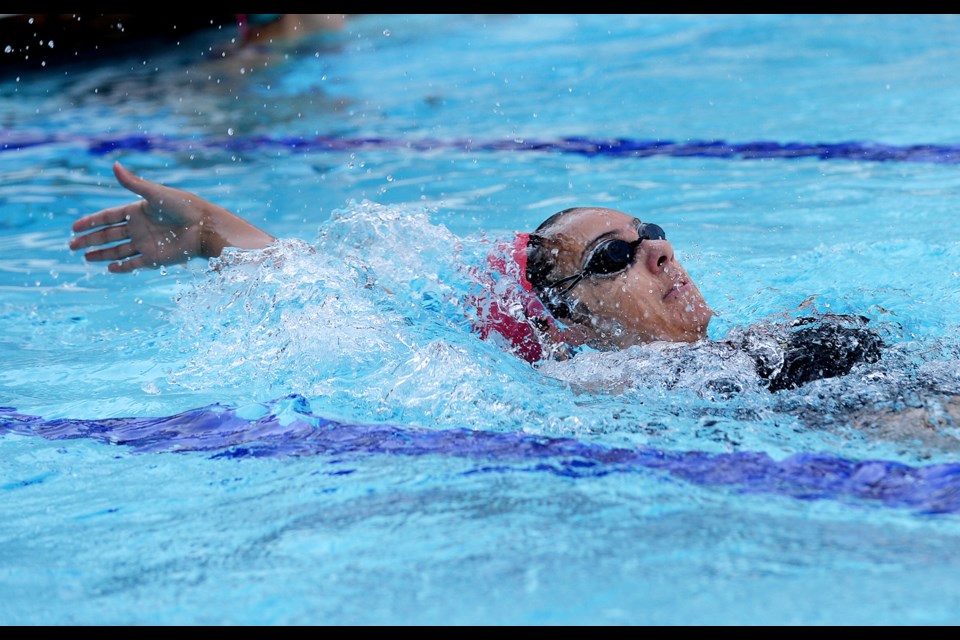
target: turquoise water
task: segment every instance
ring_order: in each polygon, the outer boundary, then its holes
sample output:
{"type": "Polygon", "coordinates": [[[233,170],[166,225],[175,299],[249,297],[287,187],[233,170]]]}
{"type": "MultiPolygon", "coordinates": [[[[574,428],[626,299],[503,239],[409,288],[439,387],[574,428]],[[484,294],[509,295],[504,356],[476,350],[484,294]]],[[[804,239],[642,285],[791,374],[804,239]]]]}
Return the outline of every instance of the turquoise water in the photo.
{"type": "Polygon", "coordinates": [[[957,435],[949,421],[933,427],[911,418],[888,430],[856,428],[854,414],[936,406],[941,395],[958,393],[958,164],[948,159],[960,129],[949,117],[960,98],[957,16],[423,16],[368,15],[273,60],[217,59],[231,26],[191,36],[168,48],[0,78],[4,148],[0,157],[0,405],[44,420],[45,429],[12,428],[0,436],[1,620],[8,624],[417,624],[956,624],[958,522],[954,483],[935,490],[917,480],[919,501],[892,501],[850,488],[855,473],[816,493],[802,488],[829,464],[779,479],[715,480],[727,455],[762,455],[782,464],[806,455],[927,470],[957,462],[957,435]],[[567,206],[612,206],[661,225],[717,315],[711,339],[801,307],[866,315],[890,344],[880,364],[789,392],[767,393],[745,363],[720,359],[709,350],[652,345],[617,354],[589,353],[536,370],[472,333],[465,301],[492,246],[567,206]],[[112,180],[114,159],[145,176],[213,199],[287,241],[265,256],[231,253],[220,270],[201,262],[118,278],[65,248],[77,216],[133,199],[112,180]],[[573,151],[568,139],[693,142],[912,147],[931,144],[931,162],[910,155],[880,163],[837,151],[820,157],[584,154],[573,151]],[[164,417],[213,405],[236,410],[243,428],[200,447],[187,427],[117,426],[111,419],[164,417]],[[320,430],[319,416],[350,429],[389,425],[391,441],[438,443],[416,450],[367,446],[308,448],[299,424],[320,430]],[[647,463],[597,461],[597,450],[653,450],[685,461],[675,473],[647,463]],[[570,443],[572,454],[537,457],[514,438],[570,443]],[[692,473],[693,453],[712,456],[714,476],[692,473]],[[264,415],[286,430],[279,441],[261,438],[264,415]],[[57,421],[96,420],[101,430],[70,430],[57,421]]]}

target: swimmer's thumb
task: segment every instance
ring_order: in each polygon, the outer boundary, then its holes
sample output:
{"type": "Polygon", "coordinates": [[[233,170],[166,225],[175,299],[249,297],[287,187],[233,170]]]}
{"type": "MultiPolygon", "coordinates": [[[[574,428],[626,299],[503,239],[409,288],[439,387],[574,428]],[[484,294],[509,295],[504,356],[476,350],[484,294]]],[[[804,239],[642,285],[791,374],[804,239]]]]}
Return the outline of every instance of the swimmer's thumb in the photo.
{"type": "Polygon", "coordinates": [[[113,171],[118,181],[123,187],[136,194],[146,198],[153,194],[157,185],[132,173],[124,167],[118,161],[113,164],[113,171]]]}

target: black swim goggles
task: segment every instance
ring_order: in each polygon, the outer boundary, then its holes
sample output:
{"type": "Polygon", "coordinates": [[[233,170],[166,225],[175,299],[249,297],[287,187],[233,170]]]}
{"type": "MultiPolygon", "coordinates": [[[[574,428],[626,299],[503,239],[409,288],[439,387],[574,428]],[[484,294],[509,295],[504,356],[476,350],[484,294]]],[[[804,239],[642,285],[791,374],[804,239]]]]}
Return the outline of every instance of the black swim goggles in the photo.
{"type": "Polygon", "coordinates": [[[613,238],[603,241],[594,248],[586,259],[581,270],[570,276],[560,279],[544,288],[550,292],[551,298],[559,298],[574,288],[584,277],[609,277],[617,274],[627,269],[634,261],[641,243],[645,240],[665,240],[665,233],[661,227],[655,224],[642,222],[637,219],[636,226],[638,239],[631,242],[617,238],[613,238]],[[565,285],[563,289],[557,290],[565,285]]]}

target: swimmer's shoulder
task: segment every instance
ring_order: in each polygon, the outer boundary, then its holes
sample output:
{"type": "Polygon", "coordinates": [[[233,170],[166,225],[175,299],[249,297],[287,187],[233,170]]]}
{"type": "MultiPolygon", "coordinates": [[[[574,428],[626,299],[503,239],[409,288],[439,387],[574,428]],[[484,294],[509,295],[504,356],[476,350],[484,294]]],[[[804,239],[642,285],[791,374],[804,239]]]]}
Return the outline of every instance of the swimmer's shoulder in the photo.
{"type": "Polygon", "coordinates": [[[785,323],[764,323],[753,325],[733,338],[731,342],[746,352],[754,361],[759,376],[764,379],[770,392],[796,388],[816,380],[846,375],[859,364],[879,362],[885,344],[879,332],[869,325],[869,319],[863,316],[848,314],[818,314],[793,319],[785,323]]]}

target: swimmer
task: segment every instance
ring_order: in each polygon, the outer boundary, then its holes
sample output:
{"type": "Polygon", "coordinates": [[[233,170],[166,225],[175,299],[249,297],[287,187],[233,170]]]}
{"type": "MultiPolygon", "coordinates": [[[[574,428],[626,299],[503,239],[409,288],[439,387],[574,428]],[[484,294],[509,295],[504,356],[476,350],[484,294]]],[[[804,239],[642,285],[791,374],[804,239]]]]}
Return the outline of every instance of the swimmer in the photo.
{"type": "MultiPolygon", "coordinates": [[[[519,234],[511,248],[512,262],[499,264],[500,275],[515,274],[514,299],[483,307],[477,329],[484,339],[499,334],[516,354],[534,364],[542,360],[569,358],[584,346],[602,351],[620,350],[657,341],[694,343],[707,340],[707,326],[714,315],[698,288],[676,257],[662,227],[613,209],[580,206],[555,213],[530,234],[519,234]]],[[[114,274],[186,262],[193,258],[218,258],[225,248],[264,249],[277,239],[225,209],[195,195],[138,177],[116,162],[112,168],[120,185],[143,198],[130,204],[110,208],[79,218],[73,225],[72,250],[86,249],[86,261],[109,262],[108,270],[114,274]]],[[[878,361],[883,343],[879,335],[859,316],[829,315],[796,319],[782,328],[751,328],[727,343],[748,353],[771,391],[797,387],[810,381],[849,373],[858,363],[878,361]]]]}
{"type": "Polygon", "coordinates": [[[333,34],[344,31],[346,24],[353,14],[235,14],[237,25],[237,36],[218,46],[213,55],[207,56],[202,67],[204,71],[222,82],[239,80],[248,81],[250,74],[283,62],[291,56],[297,56],[308,51],[314,53],[318,52],[316,38],[322,34],[333,34]]]}
{"type": "MultiPolygon", "coordinates": [[[[602,351],[620,350],[657,341],[694,343],[706,340],[709,322],[715,315],[688,273],[678,261],[663,229],[655,223],[645,222],[617,210],[594,207],[576,207],[554,214],[529,235],[522,253],[513,254],[519,265],[521,287],[542,302],[547,313],[534,311],[531,304],[523,305],[532,331],[522,337],[511,318],[497,317],[493,327],[517,346],[528,346],[532,339],[555,358],[583,345],[602,351]]],[[[798,387],[813,380],[844,375],[860,362],[877,362],[883,342],[864,317],[830,314],[795,319],[783,326],[760,325],[748,328],[723,343],[747,353],[754,361],[758,373],[772,391],[798,387]]]]}

